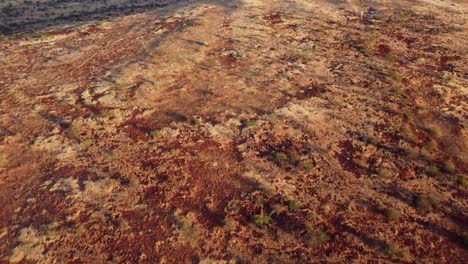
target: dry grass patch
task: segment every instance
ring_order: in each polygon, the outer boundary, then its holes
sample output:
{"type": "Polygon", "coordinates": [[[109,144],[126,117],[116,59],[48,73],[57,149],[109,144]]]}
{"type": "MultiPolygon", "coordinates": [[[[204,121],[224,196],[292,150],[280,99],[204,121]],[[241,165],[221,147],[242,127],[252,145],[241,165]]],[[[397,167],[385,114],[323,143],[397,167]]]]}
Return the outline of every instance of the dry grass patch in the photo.
{"type": "Polygon", "coordinates": [[[396,221],[400,219],[401,218],[401,214],[400,211],[397,210],[392,208],[389,208],[384,210],[384,213],[388,220],[392,221],[396,221]]]}
{"type": "Polygon", "coordinates": [[[456,168],[455,164],[451,161],[446,161],[444,164],[443,170],[447,173],[448,173],[452,174],[456,172],[456,168]]]}
{"type": "Polygon", "coordinates": [[[0,168],[6,167],[8,165],[9,161],[6,155],[4,154],[0,154],[0,168]]]}
{"type": "Polygon", "coordinates": [[[401,261],[409,261],[410,259],[409,254],[403,250],[396,244],[389,242],[388,242],[383,245],[382,246],[382,251],[389,256],[392,260],[396,261],[400,260],[401,261]]]}

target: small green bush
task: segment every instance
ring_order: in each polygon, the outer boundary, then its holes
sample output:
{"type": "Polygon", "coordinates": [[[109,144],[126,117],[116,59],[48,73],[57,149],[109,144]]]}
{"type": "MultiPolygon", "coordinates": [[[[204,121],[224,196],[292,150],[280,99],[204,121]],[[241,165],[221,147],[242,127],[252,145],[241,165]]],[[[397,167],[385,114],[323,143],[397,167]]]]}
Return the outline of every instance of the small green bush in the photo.
{"type": "Polygon", "coordinates": [[[257,120],[250,120],[246,123],[246,127],[249,127],[247,128],[251,127],[256,126],[258,122],[257,120]]]}
{"type": "Polygon", "coordinates": [[[151,138],[156,139],[162,137],[163,133],[159,130],[153,130],[150,134],[151,138]]]}
{"type": "Polygon", "coordinates": [[[433,151],[436,147],[437,144],[436,143],[434,140],[430,140],[425,146],[425,148],[429,151],[433,151]]]}
{"type": "Polygon", "coordinates": [[[415,135],[412,129],[408,126],[404,126],[402,129],[402,132],[403,136],[409,139],[414,139],[415,137],[415,135]]]}
{"type": "Polygon", "coordinates": [[[182,114],[181,116],[180,114],[180,120],[187,123],[191,123],[191,119],[190,116],[182,114]]]}
{"type": "Polygon", "coordinates": [[[419,153],[417,151],[410,149],[409,148],[406,152],[406,155],[409,159],[414,160],[415,160],[419,158],[419,153]]]}
{"type": "Polygon", "coordinates": [[[415,200],[415,206],[419,209],[430,211],[434,209],[440,209],[441,205],[440,200],[434,197],[417,196],[415,200]]]}
{"type": "Polygon", "coordinates": [[[262,213],[262,214],[253,215],[253,220],[256,225],[260,227],[267,225],[268,225],[272,222],[272,218],[268,215],[262,213]]]}
{"type": "Polygon", "coordinates": [[[403,117],[404,115],[405,119],[410,120],[414,119],[414,113],[409,109],[405,109],[403,112],[403,117]]]}
{"type": "Polygon", "coordinates": [[[390,62],[392,62],[396,60],[396,55],[391,53],[388,53],[386,56],[386,60],[390,62]]]}
{"type": "Polygon", "coordinates": [[[452,174],[455,173],[456,169],[455,164],[451,161],[446,161],[444,164],[444,168],[443,168],[445,172],[452,174]]]}
{"type": "Polygon", "coordinates": [[[393,260],[408,260],[409,258],[405,252],[403,252],[399,246],[393,243],[389,242],[382,245],[382,249],[384,253],[385,253],[393,260]]]}
{"type": "Polygon", "coordinates": [[[400,81],[401,79],[401,78],[398,73],[394,68],[389,68],[387,71],[388,76],[392,79],[396,81],[400,81]]]}
{"type": "Polygon", "coordinates": [[[395,92],[395,95],[401,98],[401,99],[405,99],[406,96],[407,98],[407,96],[404,90],[397,89],[395,92]]]}
{"type": "Polygon", "coordinates": [[[9,162],[7,156],[4,154],[0,154],[0,168],[6,167],[7,166],[9,162]]]}
{"type": "Polygon", "coordinates": [[[301,201],[297,200],[289,200],[288,205],[289,210],[293,211],[297,211],[301,209],[303,207],[303,203],[301,201]]]}
{"type": "Polygon", "coordinates": [[[92,139],[87,139],[83,141],[80,144],[80,148],[82,149],[86,149],[92,145],[93,143],[92,139]]]}
{"type": "Polygon", "coordinates": [[[415,201],[415,206],[420,209],[427,210],[432,210],[432,205],[428,198],[422,197],[417,197],[415,201]]]}
{"type": "Polygon", "coordinates": [[[381,169],[379,169],[378,174],[379,177],[382,178],[390,178],[392,176],[392,172],[390,170],[383,168],[381,169]]]}
{"type": "Polygon", "coordinates": [[[105,20],[102,20],[98,22],[98,25],[102,27],[104,27],[108,25],[109,23],[109,22],[105,20]]]}
{"type": "Polygon", "coordinates": [[[437,198],[430,196],[429,199],[430,203],[432,204],[433,208],[437,209],[441,209],[441,201],[437,198]]]}
{"type": "Polygon", "coordinates": [[[430,129],[432,135],[436,137],[437,137],[437,138],[442,136],[442,133],[440,129],[436,127],[434,127],[430,129]]]}
{"type": "Polygon", "coordinates": [[[108,117],[112,115],[112,111],[108,109],[107,109],[100,111],[99,116],[102,117],[108,117]]]}
{"type": "Polygon", "coordinates": [[[433,157],[433,156],[430,151],[429,151],[425,149],[421,149],[419,154],[419,158],[420,157],[425,160],[428,161],[432,161],[433,157]]]}
{"type": "Polygon", "coordinates": [[[330,241],[330,237],[326,232],[322,231],[314,231],[316,232],[311,232],[309,235],[306,243],[310,246],[314,246],[313,247],[322,245],[327,243],[330,241]]]}
{"type": "Polygon", "coordinates": [[[126,89],[126,86],[122,83],[118,81],[115,81],[114,84],[117,90],[121,91],[126,89]]]}
{"type": "Polygon", "coordinates": [[[396,221],[400,219],[401,218],[401,214],[398,210],[391,208],[387,209],[385,209],[384,213],[388,220],[392,221],[396,221]]]}
{"type": "Polygon", "coordinates": [[[457,182],[461,187],[466,188],[468,188],[468,179],[467,181],[466,177],[462,176],[460,176],[457,178],[457,182]]]}
{"type": "Polygon", "coordinates": [[[286,154],[282,152],[276,152],[274,155],[274,159],[279,162],[282,161],[288,161],[288,158],[287,154],[286,154]]]}
{"type": "Polygon", "coordinates": [[[434,177],[439,177],[441,174],[440,170],[437,166],[433,165],[426,167],[426,173],[431,176],[434,177]]]}
{"type": "Polygon", "coordinates": [[[314,172],[315,170],[314,166],[312,164],[306,163],[307,164],[302,164],[303,169],[308,172],[314,172]]]}

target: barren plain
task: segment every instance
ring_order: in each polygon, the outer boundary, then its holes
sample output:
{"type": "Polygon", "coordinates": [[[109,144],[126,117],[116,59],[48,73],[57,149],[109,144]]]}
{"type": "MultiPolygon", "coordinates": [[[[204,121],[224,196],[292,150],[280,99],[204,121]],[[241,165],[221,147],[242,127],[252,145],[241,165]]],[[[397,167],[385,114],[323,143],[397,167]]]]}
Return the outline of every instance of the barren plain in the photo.
{"type": "Polygon", "coordinates": [[[183,1],[117,0],[97,1],[83,0],[8,0],[0,2],[0,195],[0,263],[466,263],[468,259],[468,146],[468,18],[468,2],[460,0],[199,0],[183,1]]]}

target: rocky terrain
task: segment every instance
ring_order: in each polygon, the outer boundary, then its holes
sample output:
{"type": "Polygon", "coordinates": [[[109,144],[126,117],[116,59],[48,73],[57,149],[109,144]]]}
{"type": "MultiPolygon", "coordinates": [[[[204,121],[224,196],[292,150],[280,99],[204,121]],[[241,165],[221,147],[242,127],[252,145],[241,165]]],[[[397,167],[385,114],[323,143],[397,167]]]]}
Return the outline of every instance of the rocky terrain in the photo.
{"type": "Polygon", "coordinates": [[[0,2],[0,263],[466,263],[468,256],[468,146],[468,44],[468,2],[461,0],[233,0],[180,1],[120,0],[94,1],[86,0],[8,0],[0,2]]]}

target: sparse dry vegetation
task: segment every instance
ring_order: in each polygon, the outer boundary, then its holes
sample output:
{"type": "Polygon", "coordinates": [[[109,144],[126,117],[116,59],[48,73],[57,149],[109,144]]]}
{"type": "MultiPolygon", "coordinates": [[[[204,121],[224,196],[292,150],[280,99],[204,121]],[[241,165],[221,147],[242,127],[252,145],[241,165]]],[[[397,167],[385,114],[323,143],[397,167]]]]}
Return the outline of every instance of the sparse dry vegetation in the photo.
{"type": "Polygon", "coordinates": [[[261,214],[253,215],[253,220],[256,225],[260,227],[267,226],[272,222],[272,220],[270,216],[262,213],[261,214]]]}
{"type": "Polygon", "coordinates": [[[462,0],[374,1],[300,1],[244,0],[240,1],[116,0],[97,1],[85,0],[4,0],[0,6],[0,263],[344,263],[465,263],[468,258],[466,230],[468,179],[466,94],[468,7],[462,0]]]}
{"type": "Polygon", "coordinates": [[[431,141],[428,141],[424,147],[426,147],[424,148],[431,152],[435,150],[437,143],[433,140],[429,140],[431,141]]]}
{"type": "Polygon", "coordinates": [[[468,188],[468,179],[464,176],[459,176],[457,179],[457,183],[462,187],[464,188],[468,188]]]}
{"type": "Polygon", "coordinates": [[[444,163],[444,171],[448,173],[452,174],[456,172],[456,168],[454,163],[453,162],[449,160],[444,163]]]}
{"type": "Polygon", "coordinates": [[[400,219],[401,218],[401,214],[398,210],[391,208],[384,210],[384,213],[388,220],[392,221],[396,221],[400,219]]]}
{"type": "Polygon", "coordinates": [[[381,169],[379,169],[378,174],[379,177],[384,178],[391,178],[392,174],[390,170],[383,168],[381,169]]]}
{"type": "Polygon", "coordinates": [[[82,141],[81,140],[80,145],[81,149],[86,149],[92,145],[93,144],[93,140],[91,139],[86,139],[82,141]]]}
{"type": "Polygon", "coordinates": [[[0,168],[5,167],[8,165],[8,159],[6,155],[4,154],[0,154],[0,168]]]}
{"type": "Polygon", "coordinates": [[[301,209],[303,207],[303,203],[301,201],[297,200],[290,200],[288,203],[288,208],[293,211],[297,211],[301,209]]]}
{"type": "Polygon", "coordinates": [[[386,243],[382,246],[382,250],[393,260],[408,261],[410,260],[409,255],[405,252],[397,245],[393,243],[389,242],[390,243],[386,243]]]}
{"type": "Polygon", "coordinates": [[[312,246],[310,247],[315,247],[323,245],[329,242],[330,241],[330,237],[326,232],[322,231],[314,231],[308,234],[307,242],[306,240],[307,245],[312,246]]]}
{"type": "Polygon", "coordinates": [[[441,204],[439,199],[431,196],[417,196],[415,199],[415,206],[419,209],[421,209],[427,211],[431,211],[434,209],[439,209],[441,208],[441,204]]]}
{"type": "Polygon", "coordinates": [[[437,177],[441,176],[441,172],[439,168],[438,167],[434,165],[431,165],[426,168],[426,170],[427,174],[433,177],[437,177]]]}

